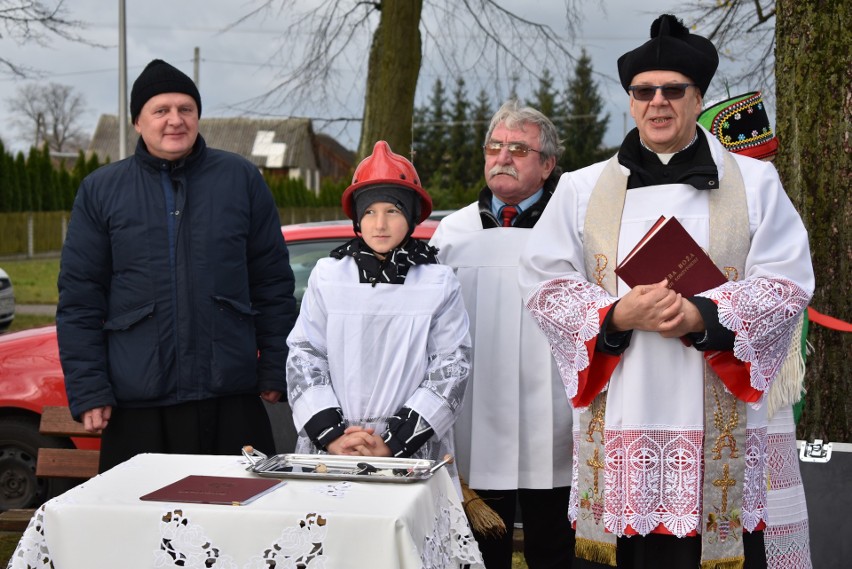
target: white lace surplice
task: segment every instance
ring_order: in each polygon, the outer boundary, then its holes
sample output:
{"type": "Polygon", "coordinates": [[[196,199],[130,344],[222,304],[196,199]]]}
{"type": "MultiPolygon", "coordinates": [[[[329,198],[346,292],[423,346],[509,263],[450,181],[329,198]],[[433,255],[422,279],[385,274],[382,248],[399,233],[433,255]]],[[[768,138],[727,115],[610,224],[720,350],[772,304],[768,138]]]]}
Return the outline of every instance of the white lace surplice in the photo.
{"type": "MultiPolygon", "coordinates": [[[[439,460],[446,454],[454,455],[452,426],[460,410],[469,372],[470,346],[467,317],[457,279],[450,268],[440,265],[420,265],[411,267],[404,285],[380,284],[373,286],[358,282],[356,263],[350,258],[340,259],[320,259],[311,275],[298,320],[288,339],[289,352],[287,368],[288,393],[296,428],[300,432],[296,452],[317,452],[302,428],[310,418],[323,409],[341,407],[346,423],[374,427],[379,434],[386,428],[388,418],[405,406],[417,411],[434,430],[436,434],[413,456],[439,460]]],[[[456,468],[449,464],[450,473],[457,479],[456,468]]]]}
{"type": "Polygon", "coordinates": [[[767,508],[767,526],[764,532],[764,540],[766,547],[768,569],[812,569],[810,550],[808,513],[800,471],[793,410],[788,405],[779,409],[769,422],[767,441],[767,469],[768,477],[767,508]]]}
{"type": "MultiPolygon", "coordinates": [[[[630,345],[607,384],[606,433],[606,528],[619,536],[629,528],[643,535],[660,526],[679,537],[697,529],[700,516],[703,444],[703,356],[699,351],[653,333],[634,331],[630,345]]],[[[795,318],[806,306],[814,285],[806,234],[798,216],[780,186],[772,165],[737,158],[746,183],[752,244],[740,282],[729,283],[705,295],[718,303],[721,323],[736,334],[735,357],[751,365],[750,387],[765,391],[781,364],[794,328],[795,318]]],[[[563,176],[552,201],[539,222],[522,259],[521,284],[527,293],[528,305],[551,341],[569,396],[577,393],[577,373],[589,366],[584,341],[594,338],[600,326],[597,310],[614,301],[585,274],[582,233],[588,198],[603,165],[597,165],[563,176]]],[[[700,245],[706,248],[709,242],[708,195],[683,184],[632,189],[627,192],[618,245],[619,260],[626,255],[660,215],[676,216],[700,245]]],[[[753,529],[763,518],[766,492],[764,474],[767,423],[765,407],[748,407],[743,522],[745,529],[753,529]]],[[[574,483],[570,515],[575,516],[578,500],[574,483]]],[[[618,297],[630,289],[619,279],[618,297]]],[[[618,259],[609,259],[610,271],[618,259]]]]}

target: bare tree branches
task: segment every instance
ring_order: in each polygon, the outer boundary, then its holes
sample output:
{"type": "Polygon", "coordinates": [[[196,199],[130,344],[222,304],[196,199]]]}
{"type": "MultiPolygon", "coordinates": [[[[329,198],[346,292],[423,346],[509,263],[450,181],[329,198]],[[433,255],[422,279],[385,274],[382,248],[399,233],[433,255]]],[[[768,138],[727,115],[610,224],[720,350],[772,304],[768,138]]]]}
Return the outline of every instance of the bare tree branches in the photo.
{"type": "Polygon", "coordinates": [[[748,89],[762,90],[770,93],[774,92],[775,79],[774,75],[775,59],[775,0],[701,0],[686,3],[683,12],[688,18],[687,24],[692,24],[714,42],[722,57],[741,64],[738,72],[728,77],[729,87],[738,86],[748,89]]]}
{"type": "MultiPolygon", "coordinates": [[[[0,38],[11,38],[20,45],[30,42],[46,45],[52,35],[68,40],[84,42],[86,40],[75,32],[85,26],[82,22],[65,18],[64,0],[0,0],[0,38]]],[[[0,74],[12,75],[24,78],[33,74],[35,70],[15,63],[13,59],[0,55],[0,74]]]]}
{"type": "Polygon", "coordinates": [[[77,151],[87,145],[86,135],[77,122],[84,110],[85,102],[82,96],[74,93],[71,87],[54,83],[43,85],[31,83],[18,88],[16,96],[8,100],[9,107],[16,113],[12,122],[22,134],[22,138],[31,142],[32,146],[40,147],[46,141],[53,152],[77,151]]]}
{"type": "MultiPolygon", "coordinates": [[[[302,99],[335,98],[353,89],[353,79],[362,82],[367,75],[367,53],[381,16],[382,2],[357,0],[320,0],[307,6],[298,0],[259,0],[259,5],[226,29],[231,29],[252,19],[285,16],[288,23],[282,34],[279,48],[269,62],[279,66],[285,63],[285,69],[278,74],[279,81],[265,93],[250,102],[254,105],[286,105],[290,109],[302,99]]],[[[429,49],[446,74],[460,76],[478,67],[489,70],[484,74],[495,79],[524,75],[536,80],[544,67],[563,69],[569,74],[571,66],[576,59],[569,49],[580,12],[577,0],[565,0],[566,19],[564,28],[557,31],[549,25],[530,21],[504,8],[495,0],[424,0],[420,27],[424,40],[424,49],[429,49]]]]}
{"type": "Polygon", "coordinates": [[[370,37],[378,22],[376,15],[381,7],[379,3],[348,0],[322,0],[306,10],[298,0],[263,0],[259,6],[228,27],[225,32],[251,19],[273,17],[285,15],[288,23],[281,35],[278,48],[269,59],[269,64],[277,66],[284,65],[284,70],[277,74],[278,81],[271,89],[250,101],[255,105],[279,105],[285,102],[292,108],[301,97],[309,97],[314,100],[335,97],[337,89],[341,87],[336,71],[358,67],[365,69],[370,37]]]}

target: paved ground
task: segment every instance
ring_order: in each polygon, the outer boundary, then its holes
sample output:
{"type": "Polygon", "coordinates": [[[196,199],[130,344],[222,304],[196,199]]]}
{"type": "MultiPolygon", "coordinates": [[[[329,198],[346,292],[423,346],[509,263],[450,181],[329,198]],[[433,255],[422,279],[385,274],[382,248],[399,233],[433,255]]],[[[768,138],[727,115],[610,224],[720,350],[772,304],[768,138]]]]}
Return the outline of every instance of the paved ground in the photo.
{"type": "Polygon", "coordinates": [[[23,304],[17,304],[15,308],[16,314],[43,315],[55,315],[56,309],[56,305],[45,305],[23,304]]]}

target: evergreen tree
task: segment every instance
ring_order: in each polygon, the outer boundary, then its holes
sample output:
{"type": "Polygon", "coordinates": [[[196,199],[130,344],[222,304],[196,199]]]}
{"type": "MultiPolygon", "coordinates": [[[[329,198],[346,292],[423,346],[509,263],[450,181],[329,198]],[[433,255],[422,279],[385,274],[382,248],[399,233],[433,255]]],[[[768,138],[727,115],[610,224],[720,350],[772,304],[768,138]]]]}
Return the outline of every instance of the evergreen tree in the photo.
{"type": "Polygon", "coordinates": [[[32,185],[32,191],[38,195],[38,207],[33,211],[53,211],[58,210],[56,185],[55,180],[55,174],[50,155],[50,146],[45,142],[41,150],[34,147],[31,150],[27,165],[32,185]]]}
{"type": "Polygon", "coordinates": [[[428,172],[424,166],[428,166],[422,161],[428,161],[425,143],[428,133],[429,108],[425,106],[420,107],[415,107],[413,116],[412,127],[412,140],[411,144],[412,152],[411,160],[422,179],[421,182],[426,186],[428,179],[428,172]]]}
{"type": "Polygon", "coordinates": [[[528,103],[528,105],[538,110],[553,121],[561,114],[560,106],[557,102],[557,94],[554,89],[553,78],[548,69],[546,68],[539,79],[539,86],[533,93],[533,97],[528,103]]]}
{"type": "Polygon", "coordinates": [[[13,201],[12,193],[13,189],[10,178],[10,161],[7,154],[2,140],[0,140],[0,212],[9,212],[13,201]]]}
{"type": "MultiPolygon", "coordinates": [[[[70,201],[66,209],[70,210],[76,195],[76,193],[82,181],[88,173],[87,163],[85,154],[81,149],[70,171],[70,189],[68,193],[70,201]]],[[[95,153],[93,157],[96,162],[97,160],[97,156],[95,153]]]]}
{"type": "Polygon", "coordinates": [[[444,155],[447,148],[447,102],[445,89],[441,80],[437,79],[434,85],[423,127],[423,138],[416,151],[416,168],[425,188],[440,188],[442,184],[444,155]]]}
{"type": "Polygon", "coordinates": [[[485,142],[491,119],[494,113],[489,96],[483,88],[480,92],[477,98],[476,103],[471,112],[472,131],[472,140],[474,147],[474,167],[471,173],[472,177],[472,181],[471,186],[476,190],[470,202],[478,199],[479,192],[485,186],[484,171],[484,152],[482,148],[485,142]]]}
{"type": "Polygon", "coordinates": [[[447,184],[457,199],[461,199],[465,191],[475,180],[473,175],[474,163],[474,144],[469,116],[470,103],[467,99],[464,79],[457,78],[451,117],[451,123],[448,130],[448,144],[445,154],[447,158],[447,184]]]}
{"type": "Polygon", "coordinates": [[[330,206],[339,206],[341,203],[343,193],[348,186],[348,182],[344,180],[334,181],[326,180],[321,182],[321,187],[318,199],[318,205],[327,207],[330,206]]]}
{"type": "Polygon", "coordinates": [[[20,197],[19,207],[16,211],[36,211],[38,203],[31,190],[32,185],[29,178],[26,161],[23,152],[18,152],[14,162],[14,176],[20,197]]]}
{"type": "Polygon", "coordinates": [[[598,91],[597,85],[592,76],[593,71],[590,58],[584,48],[575,68],[574,77],[569,81],[566,91],[566,120],[560,133],[564,138],[565,153],[559,163],[564,171],[572,171],[602,160],[602,143],[609,121],[609,113],[602,118],[598,118],[603,109],[603,101],[598,91]]]}
{"type": "Polygon", "coordinates": [[[64,211],[70,211],[73,205],[73,201],[75,193],[75,187],[70,173],[65,167],[63,162],[57,173],[58,202],[57,206],[57,210],[64,211]]]}
{"type": "Polygon", "coordinates": [[[520,101],[520,98],[518,94],[518,86],[520,82],[520,78],[518,74],[514,73],[510,78],[510,87],[508,99],[511,100],[516,100],[520,101]]]}

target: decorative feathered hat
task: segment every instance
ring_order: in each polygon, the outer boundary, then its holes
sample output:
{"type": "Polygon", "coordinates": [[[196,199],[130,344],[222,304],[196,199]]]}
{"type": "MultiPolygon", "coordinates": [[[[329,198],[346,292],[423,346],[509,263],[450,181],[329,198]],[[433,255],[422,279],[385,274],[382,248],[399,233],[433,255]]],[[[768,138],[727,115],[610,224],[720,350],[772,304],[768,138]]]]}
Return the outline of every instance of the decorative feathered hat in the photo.
{"type": "Polygon", "coordinates": [[[764,159],[775,155],[777,151],[778,141],[771,126],[760,92],[752,92],[724,100],[705,109],[698,117],[698,122],[720,141],[727,150],[759,159],[764,159]]]}
{"type": "Polygon", "coordinates": [[[681,20],[672,15],[663,14],[653,22],[650,32],[650,40],[633,50],[622,55],[618,60],[618,70],[621,83],[626,92],[636,74],[648,71],[662,70],[679,72],[693,80],[704,95],[718,66],[719,60],[717,51],[712,42],[701,36],[690,33],[681,20]]]}

